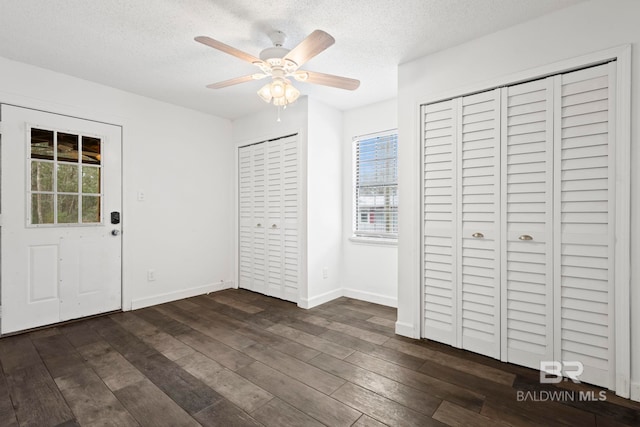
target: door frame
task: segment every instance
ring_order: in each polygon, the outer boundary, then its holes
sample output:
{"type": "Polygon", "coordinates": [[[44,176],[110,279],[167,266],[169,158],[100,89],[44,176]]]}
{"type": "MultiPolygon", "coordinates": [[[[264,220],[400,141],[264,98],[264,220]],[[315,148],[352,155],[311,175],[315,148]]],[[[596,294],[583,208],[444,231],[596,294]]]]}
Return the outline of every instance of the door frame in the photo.
{"type": "MultiPolygon", "coordinates": [[[[630,397],[631,381],[631,260],[630,256],[631,232],[631,56],[631,44],[626,44],[553,63],[457,89],[450,90],[417,101],[414,106],[413,121],[420,152],[413,167],[419,172],[418,184],[422,184],[423,168],[421,162],[423,151],[421,134],[421,106],[476,93],[490,89],[529,81],[605,63],[613,60],[617,61],[616,74],[616,121],[614,131],[616,136],[615,157],[616,172],[615,205],[615,263],[613,267],[615,275],[614,298],[614,305],[615,389],[617,395],[626,398],[630,397]]],[[[414,319],[418,320],[415,327],[420,337],[424,336],[423,312],[424,279],[422,269],[424,261],[422,252],[424,231],[422,218],[423,214],[420,208],[420,236],[417,240],[418,245],[418,280],[414,295],[418,296],[414,308],[414,319]]],[[[422,200],[423,190],[419,187],[414,190],[418,196],[418,200],[422,200]]]]}
{"type": "MultiPolygon", "coordinates": [[[[125,175],[124,171],[125,159],[125,152],[124,147],[126,123],[125,119],[100,112],[75,107],[32,98],[12,93],[0,92],[0,105],[4,105],[21,108],[93,122],[118,127],[120,131],[121,146],[120,151],[120,185],[121,195],[120,199],[121,213],[121,227],[122,231],[120,244],[121,264],[120,282],[121,286],[121,311],[130,311],[132,304],[132,290],[127,284],[125,280],[128,265],[125,260],[126,235],[124,231],[126,227],[127,209],[125,194],[125,175]]],[[[0,145],[2,136],[2,117],[0,117],[0,145]]],[[[2,226],[2,209],[0,205],[0,229],[2,226]]],[[[0,195],[2,190],[0,182],[0,195]]]]}

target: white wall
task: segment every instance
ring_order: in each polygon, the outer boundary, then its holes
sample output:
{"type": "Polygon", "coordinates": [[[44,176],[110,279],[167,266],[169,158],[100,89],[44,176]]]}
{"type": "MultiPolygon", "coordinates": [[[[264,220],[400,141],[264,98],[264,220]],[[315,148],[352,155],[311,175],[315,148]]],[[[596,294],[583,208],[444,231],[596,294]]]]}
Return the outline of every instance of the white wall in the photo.
{"type": "MultiPolygon", "coordinates": [[[[631,260],[637,260],[640,253],[640,207],[639,182],[640,148],[638,144],[638,109],[640,98],[640,67],[638,18],[640,14],[640,2],[633,0],[592,0],[444,51],[401,65],[399,69],[400,185],[400,221],[398,317],[397,332],[418,338],[420,325],[419,293],[420,275],[419,248],[420,228],[418,106],[420,102],[436,98],[441,94],[464,90],[468,87],[491,81],[523,71],[623,44],[632,43],[632,110],[631,155],[632,159],[631,260]]],[[[640,264],[632,261],[631,284],[632,381],[631,390],[632,399],[640,400],[640,300],[640,264]]]]}
{"type": "Polygon", "coordinates": [[[233,216],[231,207],[233,200],[231,125],[229,121],[32,66],[0,58],[0,102],[13,104],[121,125],[123,129],[123,309],[129,309],[185,297],[232,285],[233,274],[232,233],[233,216]],[[156,281],[147,282],[147,269],[156,269],[156,281]],[[145,191],[145,202],[137,202],[136,191],[145,191]]]}
{"type": "Polygon", "coordinates": [[[397,245],[364,243],[351,240],[353,233],[353,160],[352,141],[354,137],[397,128],[398,124],[397,98],[388,100],[344,112],[344,123],[342,135],[342,240],[343,254],[342,283],[344,295],[350,297],[394,307],[397,305],[398,257],[397,245]]]}
{"type": "Polygon", "coordinates": [[[309,99],[307,162],[307,235],[308,243],[307,262],[308,284],[309,293],[306,305],[311,307],[341,296],[343,278],[340,273],[342,249],[341,239],[342,225],[342,170],[341,166],[342,116],[341,112],[319,101],[309,99]],[[325,278],[324,268],[327,274],[325,278]]]}

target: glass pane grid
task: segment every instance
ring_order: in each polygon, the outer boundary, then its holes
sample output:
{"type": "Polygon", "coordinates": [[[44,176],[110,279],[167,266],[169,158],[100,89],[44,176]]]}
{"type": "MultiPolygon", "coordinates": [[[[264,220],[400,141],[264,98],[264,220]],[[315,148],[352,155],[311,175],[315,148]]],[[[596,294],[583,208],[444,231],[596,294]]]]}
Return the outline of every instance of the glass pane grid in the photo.
{"type": "Polygon", "coordinates": [[[382,136],[373,136],[355,141],[354,153],[355,157],[354,220],[354,235],[361,236],[393,238],[397,237],[398,227],[398,217],[397,213],[398,203],[397,180],[398,171],[397,160],[397,134],[390,134],[382,136]]]}
{"type": "Polygon", "coordinates": [[[78,135],[65,132],[32,128],[30,148],[30,179],[29,198],[31,218],[30,225],[65,225],[98,224],[102,222],[101,209],[102,193],[101,170],[101,153],[102,143],[99,138],[78,135]]]}

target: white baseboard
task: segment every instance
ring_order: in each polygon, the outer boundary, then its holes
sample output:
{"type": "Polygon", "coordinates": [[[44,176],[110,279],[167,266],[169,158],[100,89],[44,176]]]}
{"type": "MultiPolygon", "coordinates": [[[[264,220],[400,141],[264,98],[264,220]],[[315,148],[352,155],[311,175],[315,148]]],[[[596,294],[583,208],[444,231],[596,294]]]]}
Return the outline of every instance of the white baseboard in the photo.
{"type": "Polygon", "coordinates": [[[640,383],[633,382],[631,383],[630,392],[630,399],[634,401],[640,402],[640,383]]]}
{"type": "Polygon", "coordinates": [[[228,281],[226,282],[220,282],[197,287],[172,292],[134,300],[132,300],[131,309],[133,310],[169,302],[217,291],[233,288],[235,287],[233,281],[228,281]]]}
{"type": "Polygon", "coordinates": [[[420,337],[419,331],[415,328],[413,324],[397,321],[395,325],[395,333],[399,335],[411,338],[419,339],[420,337]]]}
{"type": "Polygon", "coordinates": [[[340,288],[307,299],[301,297],[298,306],[305,309],[309,309],[333,300],[342,296],[343,296],[343,290],[344,289],[340,288]]]}
{"type": "Polygon", "coordinates": [[[397,308],[397,298],[375,293],[352,289],[347,288],[343,288],[342,296],[382,305],[397,308]]]}

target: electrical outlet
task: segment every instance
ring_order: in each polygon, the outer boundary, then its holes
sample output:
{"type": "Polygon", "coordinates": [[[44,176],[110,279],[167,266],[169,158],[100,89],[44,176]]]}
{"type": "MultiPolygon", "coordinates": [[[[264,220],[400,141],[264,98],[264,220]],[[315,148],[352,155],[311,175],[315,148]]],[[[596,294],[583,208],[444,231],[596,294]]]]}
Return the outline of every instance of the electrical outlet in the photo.
{"type": "Polygon", "coordinates": [[[145,201],[145,193],[142,191],[138,191],[137,196],[137,200],[140,201],[145,201]]]}
{"type": "Polygon", "coordinates": [[[150,281],[154,281],[156,280],[155,271],[154,269],[149,269],[147,273],[147,280],[150,281]]]}
{"type": "Polygon", "coordinates": [[[328,268],[326,267],[325,266],[322,270],[323,279],[327,279],[328,277],[328,268]]]}

